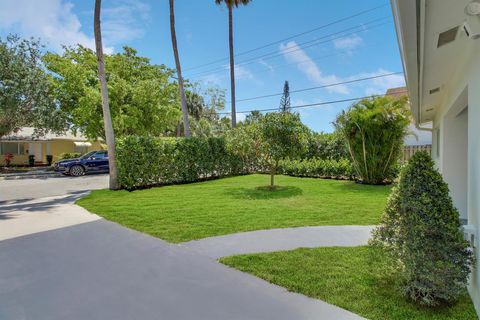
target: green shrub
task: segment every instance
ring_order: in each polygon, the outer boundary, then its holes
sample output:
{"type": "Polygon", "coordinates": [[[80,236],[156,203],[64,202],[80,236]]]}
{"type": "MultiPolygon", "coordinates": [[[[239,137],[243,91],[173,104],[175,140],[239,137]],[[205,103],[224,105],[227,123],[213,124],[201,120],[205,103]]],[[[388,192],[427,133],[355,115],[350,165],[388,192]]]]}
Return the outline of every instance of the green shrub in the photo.
{"type": "Polygon", "coordinates": [[[262,155],[264,146],[261,137],[258,123],[250,122],[250,123],[241,125],[234,129],[230,130],[226,133],[226,139],[228,152],[238,157],[245,165],[247,171],[252,173],[260,171],[262,172],[266,171],[266,166],[263,160],[262,155]]]}
{"type": "Polygon", "coordinates": [[[321,133],[311,132],[308,137],[308,145],[307,152],[303,156],[303,158],[311,159],[336,160],[346,159],[350,157],[349,156],[345,142],[342,136],[336,132],[332,133],[321,133]]]}
{"type": "Polygon", "coordinates": [[[29,166],[34,166],[35,162],[35,155],[30,155],[29,154],[28,159],[29,166]]]}
{"type": "Polygon", "coordinates": [[[401,171],[397,185],[393,189],[388,201],[382,220],[382,224],[375,230],[372,244],[386,248],[391,255],[393,264],[397,268],[403,283],[402,289],[406,297],[422,305],[433,306],[454,302],[459,295],[464,289],[471,269],[474,263],[473,255],[460,230],[459,213],[453,206],[449,193],[448,185],[444,182],[439,172],[435,169],[431,158],[426,152],[417,152],[401,171]]]}
{"type": "Polygon", "coordinates": [[[286,175],[304,177],[328,178],[347,179],[353,179],[354,176],[351,162],[345,159],[335,160],[311,159],[304,159],[302,160],[285,160],[280,162],[280,169],[279,171],[286,175]]]}
{"type": "Polygon", "coordinates": [[[64,152],[59,155],[59,159],[62,160],[77,158],[81,156],[81,153],[69,152],[64,152]]]}
{"type": "Polygon", "coordinates": [[[117,150],[117,162],[119,173],[119,180],[122,187],[129,190],[142,187],[164,184],[193,182],[206,179],[246,173],[245,165],[238,157],[227,150],[225,138],[208,138],[198,137],[175,139],[156,138],[136,136],[128,136],[118,141],[117,150]]]}
{"type": "Polygon", "coordinates": [[[52,165],[53,157],[53,155],[46,155],[47,165],[50,166],[52,165]]]}
{"type": "Polygon", "coordinates": [[[381,184],[391,175],[392,167],[398,160],[402,151],[403,140],[410,122],[410,115],[406,105],[406,98],[376,97],[377,98],[364,99],[355,104],[347,111],[343,111],[337,118],[335,124],[337,131],[342,134],[346,142],[353,166],[358,177],[364,182],[370,184],[381,184]]]}

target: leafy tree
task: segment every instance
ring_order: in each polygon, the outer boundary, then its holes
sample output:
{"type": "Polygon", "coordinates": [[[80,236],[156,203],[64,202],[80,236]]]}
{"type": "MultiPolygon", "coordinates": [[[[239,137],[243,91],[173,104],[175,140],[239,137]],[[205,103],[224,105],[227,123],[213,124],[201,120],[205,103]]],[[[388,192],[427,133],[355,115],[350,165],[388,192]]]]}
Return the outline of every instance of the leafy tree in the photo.
{"type": "Polygon", "coordinates": [[[289,89],[289,85],[288,81],[285,81],[282,98],[281,97],[280,105],[279,110],[280,108],[280,112],[290,112],[291,110],[290,96],[289,89]]]}
{"type": "Polygon", "coordinates": [[[246,117],[244,121],[244,124],[250,124],[259,122],[260,120],[263,116],[260,111],[256,110],[252,111],[251,112],[251,113],[246,115],[246,117]]]}
{"type": "MultiPolygon", "coordinates": [[[[109,95],[109,103],[113,128],[118,138],[127,135],[143,135],[160,136],[172,130],[181,119],[180,105],[178,99],[177,83],[169,81],[176,72],[161,65],[152,65],[148,58],[138,56],[136,50],[125,46],[122,52],[110,55],[104,55],[109,95]]],[[[63,54],[48,53],[44,57],[45,65],[52,74],[58,105],[67,116],[73,130],[78,130],[88,137],[94,139],[99,137],[105,138],[104,124],[101,116],[102,112],[101,97],[95,53],[91,49],[80,46],[65,49],[63,54]]]]}
{"type": "Polygon", "coordinates": [[[298,114],[284,113],[269,113],[262,117],[259,123],[260,136],[264,147],[264,153],[265,159],[269,166],[271,178],[270,187],[274,188],[274,178],[280,161],[289,158],[293,158],[299,156],[306,151],[307,145],[308,128],[302,123],[298,114]]]}
{"type": "Polygon", "coordinates": [[[402,278],[402,289],[405,296],[421,305],[434,306],[454,302],[465,289],[470,271],[474,263],[473,255],[460,230],[459,213],[453,206],[448,187],[441,175],[435,168],[431,158],[426,152],[417,152],[401,171],[397,185],[393,189],[384,212],[381,225],[374,231],[372,244],[385,248],[391,255],[392,261],[402,278]]]}
{"type": "Polygon", "coordinates": [[[100,84],[102,105],[105,133],[108,151],[109,173],[109,185],[110,189],[115,190],[120,188],[118,180],[118,171],[116,163],[116,154],[115,139],[110,112],[108,90],[105,69],[102,40],[100,19],[101,9],[101,0],[95,0],[94,21],[94,30],[97,60],[98,64],[98,76],[100,84]]]}
{"type": "Polygon", "coordinates": [[[364,99],[353,105],[349,110],[345,111],[338,115],[335,124],[337,131],[342,135],[346,142],[349,153],[351,157],[353,166],[357,174],[364,183],[373,184],[382,184],[391,174],[392,168],[400,157],[403,144],[403,140],[410,122],[410,114],[406,106],[406,97],[398,99],[386,96],[373,98],[364,99]]]}
{"type": "Polygon", "coordinates": [[[264,146],[260,130],[259,122],[255,123],[245,124],[231,130],[226,133],[227,150],[238,157],[245,165],[247,172],[256,172],[262,165],[261,160],[264,153],[264,146]]]}
{"type": "Polygon", "coordinates": [[[233,7],[237,8],[241,5],[247,5],[252,0],[215,0],[215,3],[219,5],[225,3],[228,9],[229,23],[229,43],[230,65],[231,91],[231,114],[232,128],[236,128],[236,110],[235,101],[236,103],[235,94],[235,75],[234,71],[235,67],[234,60],[233,35],[233,7]]]}
{"type": "Polygon", "coordinates": [[[52,85],[46,73],[41,60],[42,54],[42,46],[39,41],[22,39],[14,35],[8,35],[5,40],[0,39],[0,136],[4,136],[24,126],[34,126],[39,135],[49,131],[60,133],[66,129],[66,121],[54,101],[52,85]]]}
{"type": "Polygon", "coordinates": [[[182,75],[181,68],[180,60],[178,51],[176,35],[175,26],[174,1],[175,0],[169,0],[170,14],[170,25],[172,42],[172,46],[174,53],[176,69],[178,80],[179,86],[178,86],[181,103],[182,117],[184,128],[184,133],[186,137],[190,137],[190,131],[187,106],[187,101],[184,88],[184,83],[182,75]]]}

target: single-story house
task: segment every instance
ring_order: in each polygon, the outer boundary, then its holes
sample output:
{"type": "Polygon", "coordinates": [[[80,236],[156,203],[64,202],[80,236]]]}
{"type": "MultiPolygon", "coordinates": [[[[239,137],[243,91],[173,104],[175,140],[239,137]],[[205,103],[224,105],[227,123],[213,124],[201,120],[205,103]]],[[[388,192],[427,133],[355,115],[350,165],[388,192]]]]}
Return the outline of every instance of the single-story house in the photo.
{"type": "MultiPolygon", "coordinates": [[[[391,0],[391,3],[410,101],[410,106],[418,127],[426,123],[432,122],[432,156],[438,168],[448,183],[453,201],[465,222],[464,231],[465,237],[469,240],[478,260],[480,260],[479,232],[480,228],[480,51],[480,2],[470,0],[391,0]]],[[[480,264],[471,274],[469,290],[477,311],[480,315],[480,264]]]]}
{"type": "Polygon", "coordinates": [[[75,135],[71,132],[60,135],[49,133],[43,136],[37,137],[34,133],[34,128],[28,127],[24,127],[14,133],[0,138],[0,165],[5,165],[5,154],[13,154],[12,165],[26,165],[29,161],[29,155],[35,155],[35,164],[41,165],[47,163],[46,155],[53,155],[53,162],[59,159],[60,154],[68,152],[71,153],[75,152],[83,154],[90,151],[103,149],[100,141],[91,141],[79,134],[75,135]]]}

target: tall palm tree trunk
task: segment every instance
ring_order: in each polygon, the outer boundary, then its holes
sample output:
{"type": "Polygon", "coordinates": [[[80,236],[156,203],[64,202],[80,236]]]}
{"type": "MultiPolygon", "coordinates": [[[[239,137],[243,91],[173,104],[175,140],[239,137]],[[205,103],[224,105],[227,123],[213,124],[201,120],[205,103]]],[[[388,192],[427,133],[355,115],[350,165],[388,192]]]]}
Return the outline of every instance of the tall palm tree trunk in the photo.
{"type": "Polygon", "coordinates": [[[186,98],[184,88],[184,84],[181,70],[181,66],[178,51],[176,35],[175,26],[174,1],[175,0],[169,0],[170,10],[170,24],[172,43],[174,54],[177,73],[179,86],[179,92],[181,101],[182,117],[183,122],[184,126],[184,133],[186,137],[190,137],[190,129],[189,125],[188,112],[186,98]]]}
{"type": "Polygon", "coordinates": [[[236,128],[236,121],[235,88],[235,84],[234,59],[233,36],[233,5],[228,5],[229,25],[229,39],[230,61],[230,66],[231,88],[231,114],[232,128],[236,128]]]}
{"type": "Polygon", "coordinates": [[[115,140],[111,117],[110,112],[108,94],[108,90],[106,78],[102,41],[100,21],[101,0],[95,0],[94,23],[94,28],[96,51],[98,66],[99,78],[101,89],[102,106],[106,140],[108,153],[109,169],[110,170],[109,177],[109,188],[113,190],[119,189],[118,176],[118,172],[116,164],[116,159],[115,140]]]}

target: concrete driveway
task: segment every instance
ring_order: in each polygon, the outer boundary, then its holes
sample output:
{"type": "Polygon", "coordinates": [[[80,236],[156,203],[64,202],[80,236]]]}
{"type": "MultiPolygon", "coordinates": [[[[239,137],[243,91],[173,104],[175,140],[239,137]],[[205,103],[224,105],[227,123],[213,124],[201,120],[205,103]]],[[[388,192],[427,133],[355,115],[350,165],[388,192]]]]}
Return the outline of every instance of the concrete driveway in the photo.
{"type": "Polygon", "coordinates": [[[8,180],[0,181],[0,194],[3,200],[0,204],[0,319],[19,320],[46,320],[165,319],[172,320],[193,319],[197,320],[272,319],[298,320],[307,319],[362,319],[356,315],[324,302],[293,293],[252,276],[224,266],[193,248],[167,243],[163,241],[104,220],[76,206],[72,203],[90,189],[107,187],[108,176],[87,176],[79,178],[59,178],[8,180]]]}
{"type": "Polygon", "coordinates": [[[66,176],[25,179],[8,179],[0,180],[0,206],[2,201],[17,200],[28,200],[46,197],[70,194],[77,192],[98,189],[108,188],[108,174],[103,174],[99,175],[88,175],[80,177],[70,177],[66,176]]]}

